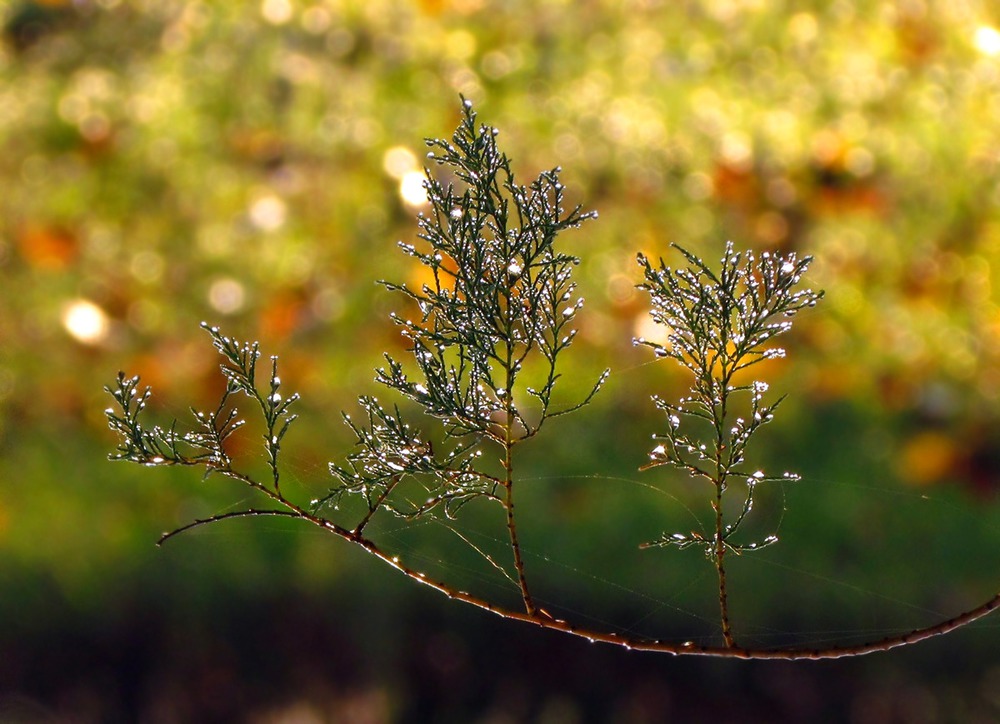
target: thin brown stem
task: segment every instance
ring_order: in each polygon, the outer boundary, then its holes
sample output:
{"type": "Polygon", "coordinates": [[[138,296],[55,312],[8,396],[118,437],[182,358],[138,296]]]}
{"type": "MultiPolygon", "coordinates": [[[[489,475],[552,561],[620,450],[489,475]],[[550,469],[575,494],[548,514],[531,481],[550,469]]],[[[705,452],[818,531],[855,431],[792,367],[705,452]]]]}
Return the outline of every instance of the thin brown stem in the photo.
{"type": "Polygon", "coordinates": [[[461,601],[509,620],[523,621],[548,630],[558,631],[596,642],[606,643],[633,650],[667,653],[678,655],[696,655],[720,658],[790,660],[818,660],[851,657],[886,651],[946,634],[982,618],[1000,607],[1000,592],[980,606],[931,626],[857,645],[809,648],[757,649],[750,648],[701,646],[690,642],[679,642],[637,638],[578,626],[565,620],[541,615],[538,611],[531,613],[506,609],[470,594],[429,578],[402,563],[399,558],[385,553],[373,542],[364,538],[356,538],[346,531],[338,532],[328,521],[314,520],[318,525],[349,539],[412,579],[438,591],[453,600],[461,601]]]}
{"type": "Polygon", "coordinates": [[[515,380],[515,369],[519,363],[514,363],[515,345],[513,340],[514,322],[513,283],[507,290],[505,314],[506,358],[504,362],[505,378],[505,411],[503,447],[504,451],[504,478],[503,485],[505,490],[504,505],[506,512],[506,520],[515,569],[523,603],[528,616],[535,617],[536,608],[531,594],[529,590],[517,532],[514,509],[513,486],[513,447],[515,443],[514,427],[518,418],[514,405],[513,387],[515,380]]]}
{"type": "Polygon", "coordinates": [[[726,647],[733,648],[735,644],[729,619],[725,564],[724,559],[725,554],[724,527],[722,503],[723,486],[720,482],[717,486],[717,494],[713,505],[716,514],[714,560],[718,575],[720,615],[723,636],[726,647]]]}
{"type": "Polygon", "coordinates": [[[248,509],[213,516],[203,519],[197,519],[177,529],[162,534],[156,545],[161,546],[175,536],[195,528],[233,518],[272,516],[296,518],[301,517],[298,513],[286,510],[248,509]]]}
{"type": "MultiPolygon", "coordinates": [[[[312,513],[265,487],[253,485],[287,510],[256,510],[232,512],[195,522],[164,535],[160,540],[161,544],[179,533],[192,528],[233,518],[269,515],[299,518],[357,545],[413,580],[436,590],[451,599],[463,602],[507,619],[530,623],[544,629],[559,631],[595,642],[607,643],[629,649],[683,655],[697,655],[721,658],[803,660],[816,660],[851,657],[886,651],[946,634],[981,619],[1000,607],[1000,593],[975,608],[930,626],[856,645],[808,648],[755,649],[732,646],[703,646],[692,643],[639,638],[579,626],[565,620],[544,615],[533,605],[528,612],[508,609],[429,577],[403,563],[400,558],[381,549],[376,543],[360,534],[312,513]]],[[[250,483],[249,478],[230,470],[224,472],[230,477],[250,483]]]]}
{"type": "Polygon", "coordinates": [[[507,481],[506,486],[505,506],[507,513],[507,523],[517,576],[523,602],[529,616],[535,616],[536,608],[529,590],[528,586],[516,528],[514,515],[513,488],[512,481],[507,481]]]}
{"type": "Polygon", "coordinates": [[[353,531],[355,535],[360,535],[368,523],[387,498],[393,489],[399,482],[401,478],[398,476],[393,478],[391,482],[387,485],[373,505],[370,506],[368,511],[362,520],[358,524],[353,531]]]}
{"type": "Polygon", "coordinates": [[[719,400],[717,405],[713,403],[713,412],[716,435],[715,447],[716,473],[715,479],[716,495],[713,505],[715,516],[714,548],[713,555],[718,578],[720,616],[723,638],[727,648],[735,648],[735,643],[729,619],[725,561],[726,548],[723,509],[723,496],[725,491],[729,468],[725,461],[726,453],[726,445],[725,432],[730,374],[726,371],[726,359],[722,363],[722,376],[718,381],[719,389],[719,400]]]}
{"type": "Polygon", "coordinates": [[[536,608],[529,590],[517,532],[514,510],[513,487],[513,416],[510,412],[512,395],[508,386],[507,393],[508,414],[505,425],[504,462],[505,477],[503,483],[505,491],[504,505],[506,512],[506,522],[519,586],[523,603],[528,616],[534,616],[536,608]]]}

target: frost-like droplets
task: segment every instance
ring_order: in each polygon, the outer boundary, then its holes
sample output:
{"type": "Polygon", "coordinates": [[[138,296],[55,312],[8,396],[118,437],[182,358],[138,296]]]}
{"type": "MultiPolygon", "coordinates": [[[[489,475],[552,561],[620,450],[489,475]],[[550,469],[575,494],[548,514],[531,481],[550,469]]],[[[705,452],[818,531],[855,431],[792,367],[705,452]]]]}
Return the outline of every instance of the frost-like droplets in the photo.
{"type": "Polygon", "coordinates": [[[280,393],[276,392],[272,394],[270,398],[272,402],[277,403],[281,401],[282,397],[280,393]]]}
{"type": "Polygon", "coordinates": [[[454,219],[459,219],[463,216],[463,212],[461,208],[455,206],[450,212],[450,217],[454,219]]]}
{"type": "Polygon", "coordinates": [[[520,276],[523,270],[522,266],[515,260],[510,263],[507,268],[508,273],[513,277],[517,277],[520,276]]]}

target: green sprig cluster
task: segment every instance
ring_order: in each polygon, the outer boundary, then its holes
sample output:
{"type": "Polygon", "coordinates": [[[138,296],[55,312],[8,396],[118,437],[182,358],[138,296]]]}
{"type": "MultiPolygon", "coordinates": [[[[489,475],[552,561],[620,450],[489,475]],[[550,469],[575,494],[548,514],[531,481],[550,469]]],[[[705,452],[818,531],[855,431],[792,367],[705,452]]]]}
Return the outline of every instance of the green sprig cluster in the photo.
{"type": "Polygon", "coordinates": [[[723,523],[720,540],[695,533],[672,533],[644,546],[648,547],[670,545],[682,548],[702,545],[710,557],[721,557],[720,544],[735,552],[757,549],[776,541],[775,535],[761,541],[740,544],[730,540],[753,507],[754,489],[759,483],[798,479],[792,472],[774,476],[744,467],[748,443],[761,426],[771,421],[784,396],[765,404],[766,381],[735,382],[740,372],[763,361],[784,357],[785,350],[769,343],[792,328],[790,318],[803,308],[815,306],[823,293],[797,288],[812,259],[766,252],[757,257],[751,252],[737,252],[730,241],[726,246],[719,273],[685,249],[676,246],[690,266],[671,270],[662,259],[656,267],[642,254],[637,258],[646,279],[639,287],[650,294],[652,319],[669,330],[666,345],[640,338],[634,343],[652,348],[657,357],[673,358],[691,373],[693,380],[689,395],[674,403],[654,395],[653,402],[669,418],[666,432],[652,436],[658,442],[645,469],[666,465],[679,468],[716,486],[721,516],[721,500],[731,480],[745,481],[747,493],[740,513],[732,523],[723,523]],[[741,401],[745,416],[738,416],[736,407],[741,401]]]}

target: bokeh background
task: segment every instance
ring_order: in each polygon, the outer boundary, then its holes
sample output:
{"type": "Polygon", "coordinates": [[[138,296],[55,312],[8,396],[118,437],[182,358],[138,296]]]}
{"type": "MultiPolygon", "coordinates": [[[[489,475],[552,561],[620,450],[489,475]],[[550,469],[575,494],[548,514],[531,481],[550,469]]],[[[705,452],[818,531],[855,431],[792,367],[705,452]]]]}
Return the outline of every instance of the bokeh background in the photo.
{"type": "MultiPolygon", "coordinates": [[[[672,241],[715,259],[727,238],[744,247],[815,255],[811,282],[828,296],[788,337],[789,358],[760,372],[788,401],[761,438],[760,464],[801,472],[802,482],[769,490],[754,524],[783,542],[730,564],[736,634],[755,644],[852,642],[923,625],[979,604],[996,591],[1000,544],[1000,306],[1000,8],[984,0],[683,1],[299,0],[227,3],[191,0],[16,0],[0,3],[0,715],[3,721],[741,721],[993,721],[1000,717],[1000,632],[996,619],[906,650],[851,661],[795,664],[724,662],[627,653],[509,624],[425,591],[336,539],[280,521],[236,521],[191,533],[157,550],[158,533],[197,517],[252,504],[244,490],[191,473],[110,463],[103,388],[121,368],[154,386],[153,417],[163,422],[210,403],[219,388],[216,357],[198,323],[205,319],[280,356],[285,385],[302,393],[301,419],[288,438],[287,489],[307,501],[327,488],[326,463],[351,451],[339,413],[374,388],[371,368],[405,346],[386,316],[399,302],[373,282],[418,273],[394,242],[414,239],[424,138],[452,133],[463,93],[493,126],[523,179],[560,164],[572,199],[600,211],[600,219],[566,235],[563,248],[582,257],[580,335],[566,359],[567,399],[609,365],[613,378],[594,404],[525,449],[522,537],[544,601],[611,630],[705,640],[718,638],[711,566],[698,551],[637,551],[639,542],[707,520],[706,491],[667,472],[638,473],[660,420],[647,396],[683,394],[681,371],[632,347],[632,335],[650,334],[634,253],[667,254],[672,241]]],[[[443,529],[408,532],[388,521],[378,530],[385,544],[445,577],[501,598],[510,594],[464,542],[443,529]]],[[[486,550],[503,537],[490,520],[471,518],[459,532],[486,550]]],[[[248,438],[248,466],[262,463],[248,438]]]]}

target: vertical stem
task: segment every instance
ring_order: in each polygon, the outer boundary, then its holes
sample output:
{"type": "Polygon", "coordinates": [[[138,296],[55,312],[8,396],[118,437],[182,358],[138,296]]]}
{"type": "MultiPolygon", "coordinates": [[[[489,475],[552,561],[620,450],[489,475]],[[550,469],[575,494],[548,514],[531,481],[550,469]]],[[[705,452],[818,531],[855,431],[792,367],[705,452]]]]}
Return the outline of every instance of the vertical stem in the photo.
{"type": "MultiPolygon", "coordinates": [[[[724,536],[725,532],[722,501],[725,490],[729,466],[727,459],[728,454],[725,435],[729,386],[731,372],[727,368],[726,360],[723,356],[721,375],[717,382],[719,387],[717,404],[712,406],[715,417],[714,423],[716,432],[715,454],[716,460],[716,495],[713,506],[715,513],[714,559],[719,581],[719,593],[720,615],[723,636],[726,647],[731,648],[735,645],[729,620],[725,565],[724,560],[726,548],[724,536]]],[[[726,335],[723,334],[723,345],[726,345],[726,335]]]]}
{"type": "Polygon", "coordinates": [[[515,381],[513,327],[514,306],[511,291],[514,285],[510,285],[506,297],[505,323],[507,339],[506,344],[505,375],[505,408],[504,443],[505,497],[504,504],[507,516],[507,526],[519,585],[523,602],[527,613],[532,616],[537,612],[528,587],[515,523],[513,493],[513,472],[512,451],[514,443],[514,429],[515,420],[513,404],[513,385],[515,381]]]}
{"type": "Polygon", "coordinates": [[[506,471],[505,485],[505,499],[504,503],[507,514],[507,525],[520,589],[525,608],[529,615],[535,615],[536,609],[528,587],[515,524],[513,494],[512,465],[512,449],[510,443],[510,423],[508,422],[507,442],[504,466],[506,471]]]}
{"type": "Polygon", "coordinates": [[[717,484],[717,493],[713,505],[716,515],[715,538],[714,558],[719,580],[719,599],[722,631],[726,647],[732,648],[735,644],[729,620],[726,580],[724,561],[725,550],[722,505],[722,496],[725,482],[720,480],[717,484]]]}
{"type": "Polygon", "coordinates": [[[399,476],[395,476],[382,492],[373,505],[370,505],[369,510],[362,520],[358,524],[351,533],[356,536],[360,536],[368,523],[401,479],[399,476]]]}

